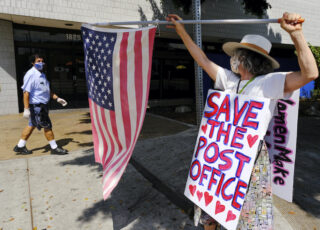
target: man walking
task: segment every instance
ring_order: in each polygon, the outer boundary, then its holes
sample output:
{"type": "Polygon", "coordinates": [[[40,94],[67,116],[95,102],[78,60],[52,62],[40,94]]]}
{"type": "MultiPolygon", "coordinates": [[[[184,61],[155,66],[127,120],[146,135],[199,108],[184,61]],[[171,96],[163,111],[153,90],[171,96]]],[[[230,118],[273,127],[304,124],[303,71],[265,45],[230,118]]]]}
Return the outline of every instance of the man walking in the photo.
{"type": "Polygon", "coordinates": [[[31,62],[33,66],[25,75],[23,81],[23,86],[21,87],[23,91],[23,95],[24,109],[23,117],[30,120],[29,122],[22,132],[21,138],[18,143],[13,150],[19,154],[30,154],[33,152],[26,148],[26,143],[35,128],[41,129],[42,127],[44,130],[44,134],[50,145],[51,149],[51,154],[63,155],[68,153],[67,150],[57,146],[52,129],[52,124],[48,114],[49,113],[48,104],[50,98],[54,99],[63,106],[67,105],[66,101],[50,91],[50,86],[48,81],[44,73],[43,74],[44,61],[43,57],[37,54],[31,55],[31,62]]]}

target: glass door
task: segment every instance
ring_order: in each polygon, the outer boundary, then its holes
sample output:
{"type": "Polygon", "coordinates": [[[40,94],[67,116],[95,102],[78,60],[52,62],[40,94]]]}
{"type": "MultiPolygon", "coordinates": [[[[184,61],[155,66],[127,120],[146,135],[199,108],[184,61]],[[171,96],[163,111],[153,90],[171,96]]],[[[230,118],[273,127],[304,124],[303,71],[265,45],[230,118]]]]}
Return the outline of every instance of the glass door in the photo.
{"type": "MultiPolygon", "coordinates": [[[[84,63],[83,51],[79,49],[72,49],[68,50],[65,49],[61,50],[50,50],[48,53],[48,76],[50,80],[52,89],[58,96],[65,99],[68,103],[67,108],[79,108],[88,107],[88,102],[86,82],[85,78],[84,63]]],[[[51,109],[61,109],[60,105],[56,103],[51,103],[51,109]]]]}

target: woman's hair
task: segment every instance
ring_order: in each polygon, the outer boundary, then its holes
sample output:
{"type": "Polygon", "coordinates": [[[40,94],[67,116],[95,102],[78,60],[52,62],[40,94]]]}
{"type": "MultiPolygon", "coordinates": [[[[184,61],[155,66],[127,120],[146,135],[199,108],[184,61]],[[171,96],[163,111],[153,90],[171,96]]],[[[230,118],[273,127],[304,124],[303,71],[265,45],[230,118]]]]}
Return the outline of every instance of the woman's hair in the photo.
{"type": "Polygon", "coordinates": [[[235,50],[235,51],[234,55],[238,57],[240,62],[245,69],[249,72],[255,76],[264,75],[273,72],[274,70],[271,63],[268,59],[261,55],[253,51],[246,49],[238,48],[240,49],[235,50]]]}

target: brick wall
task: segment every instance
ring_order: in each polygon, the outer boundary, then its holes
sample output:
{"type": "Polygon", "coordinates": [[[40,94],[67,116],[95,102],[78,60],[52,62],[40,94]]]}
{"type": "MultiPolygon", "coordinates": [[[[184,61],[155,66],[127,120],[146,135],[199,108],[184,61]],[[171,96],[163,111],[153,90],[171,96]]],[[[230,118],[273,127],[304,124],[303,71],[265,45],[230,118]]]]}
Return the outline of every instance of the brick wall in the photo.
{"type": "MultiPolygon", "coordinates": [[[[268,16],[271,18],[277,18],[282,16],[283,12],[295,12],[301,15],[306,20],[303,24],[303,29],[306,40],[311,43],[315,46],[320,46],[320,27],[317,25],[320,20],[320,15],[318,11],[320,10],[320,0],[310,0],[306,1],[294,0],[287,0],[283,1],[275,0],[269,0],[270,4],[272,5],[272,9],[268,10],[268,16]]],[[[273,24],[268,26],[270,30],[278,31],[281,35],[281,43],[288,44],[292,43],[290,38],[286,32],[281,29],[279,25],[273,24]]]]}
{"type": "Polygon", "coordinates": [[[7,21],[0,20],[0,80],[0,85],[1,89],[0,94],[0,114],[7,114],[18,113],[18,104],[17,91],[16,78],[15,59],[13,39],[12,23],[7,21]]]}
{"type": "MultiPolygon", "coordinates": [[[[192,18],[191,14],[187,16],[183,15],[180,11],[173,8],[170,0],[163,0],[164,4],[160,5],[160,0],[81,0],[0,0],[0,13],[6,14],[45,18],[78,22],[89,22],[87,23],[114,21],[131,21],[140,20],[145,17],[149,20],[158,18],[158,14],[177,13],[185,18],[192,18]]],[[[203,32],[204,39],[208,38],[210,40],[215,39],[219,41],[234,39],[239,40],[244,34],[253,33],[257,33],[266,36],[274,43],[291,44],[289,36],[280,28],[278,24],[261,24],[259,25],[203,25],[203,32]]],[[[318,21],[320,21],[320,14],[317,12],[320,8],[320,0],[314,0],[305,1],[297,0],[286,0],[282,1],[276,0],[267,0],[273,6],[268,11],[267,18],[276,18],[281,17],[284,11],[293,12],[297,12],[307,19],[304,25],[304,30],[307,41],[311,42],[314,46],[320,46],[320,39],[318,39],[320,32],[320,27],[316,26],[318,21]]],[[[256,18],[245,14],[241,5],[241,1],[231,0],[207,0],[202,5],[202,19],[244,18],[256,18]]],[[[168,37],[174,36],[170,31],[168,37]]],[[[163,31],[167,31],[164,27],[163,31]]]]}
{"type": "Polygon", "coordinates": [[[107,21],[140,20],[140,15],[141,9],[149,19],[153,14],[152,5],[156,8],[160,8],[160,0],[152,0],[148,1],[144,0],[90,0],[92,1],[84,0],[7,0],[2,0],[0,3],[0,13],[44,18],[80,22],[90,22],[88,23],[107,21]]]}
{"type": "MultiPolygon", "coordinates": [[[[268,10],[266,18],[281,18],[284,11],[291,12],[295,12],[301,14],[306,20],[302,27],[307,41],[311,42],[314,46],[320,46],[320,27],[316,26],[320,19],[320,14],[317,12],[320,8],[320,1],[318,0],[303,1],[297,0],[287,0],[283,1],[273,0],[268,0],[272,7],[272,8],[268,10]]],[[[204,36],[212,36],[218,39],[241,39],[246,34],[251,33],[255,33],[263,35],[269,38],[273,43],[292,44],[291,40],[287,33],[281,29],[279,23],[273,24],[242,25],[203,25],[203,32],[204,36]]],[[[219,0],[217,1],[206,1],[202,6],[202,19],[214,19],[235,18],[256,18],[245,14],[241,5],[241,1],[229,0],[219,0]]]]}

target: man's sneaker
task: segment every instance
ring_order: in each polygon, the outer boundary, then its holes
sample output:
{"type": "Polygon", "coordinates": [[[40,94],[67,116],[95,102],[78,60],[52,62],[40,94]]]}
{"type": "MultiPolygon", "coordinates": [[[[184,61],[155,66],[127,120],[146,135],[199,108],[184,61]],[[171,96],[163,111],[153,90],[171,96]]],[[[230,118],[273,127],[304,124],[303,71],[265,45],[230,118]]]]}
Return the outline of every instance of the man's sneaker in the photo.
{"type": "Polygon", "coordinates": [[[51,154],[59,155],[63,155],[68,154],[68,151],[60,147],[58,147],[54,149],[51,149],[51,154]]]}
{"type": "Polygon", "coordinates": [[[15,152],[19,154],[25,155],[33,153],[32,152],[32,151],[29,150],[25,147],[27,146],[22,147],[18,147],[18,145],[16,145],[13,150],[15,152]]]}

